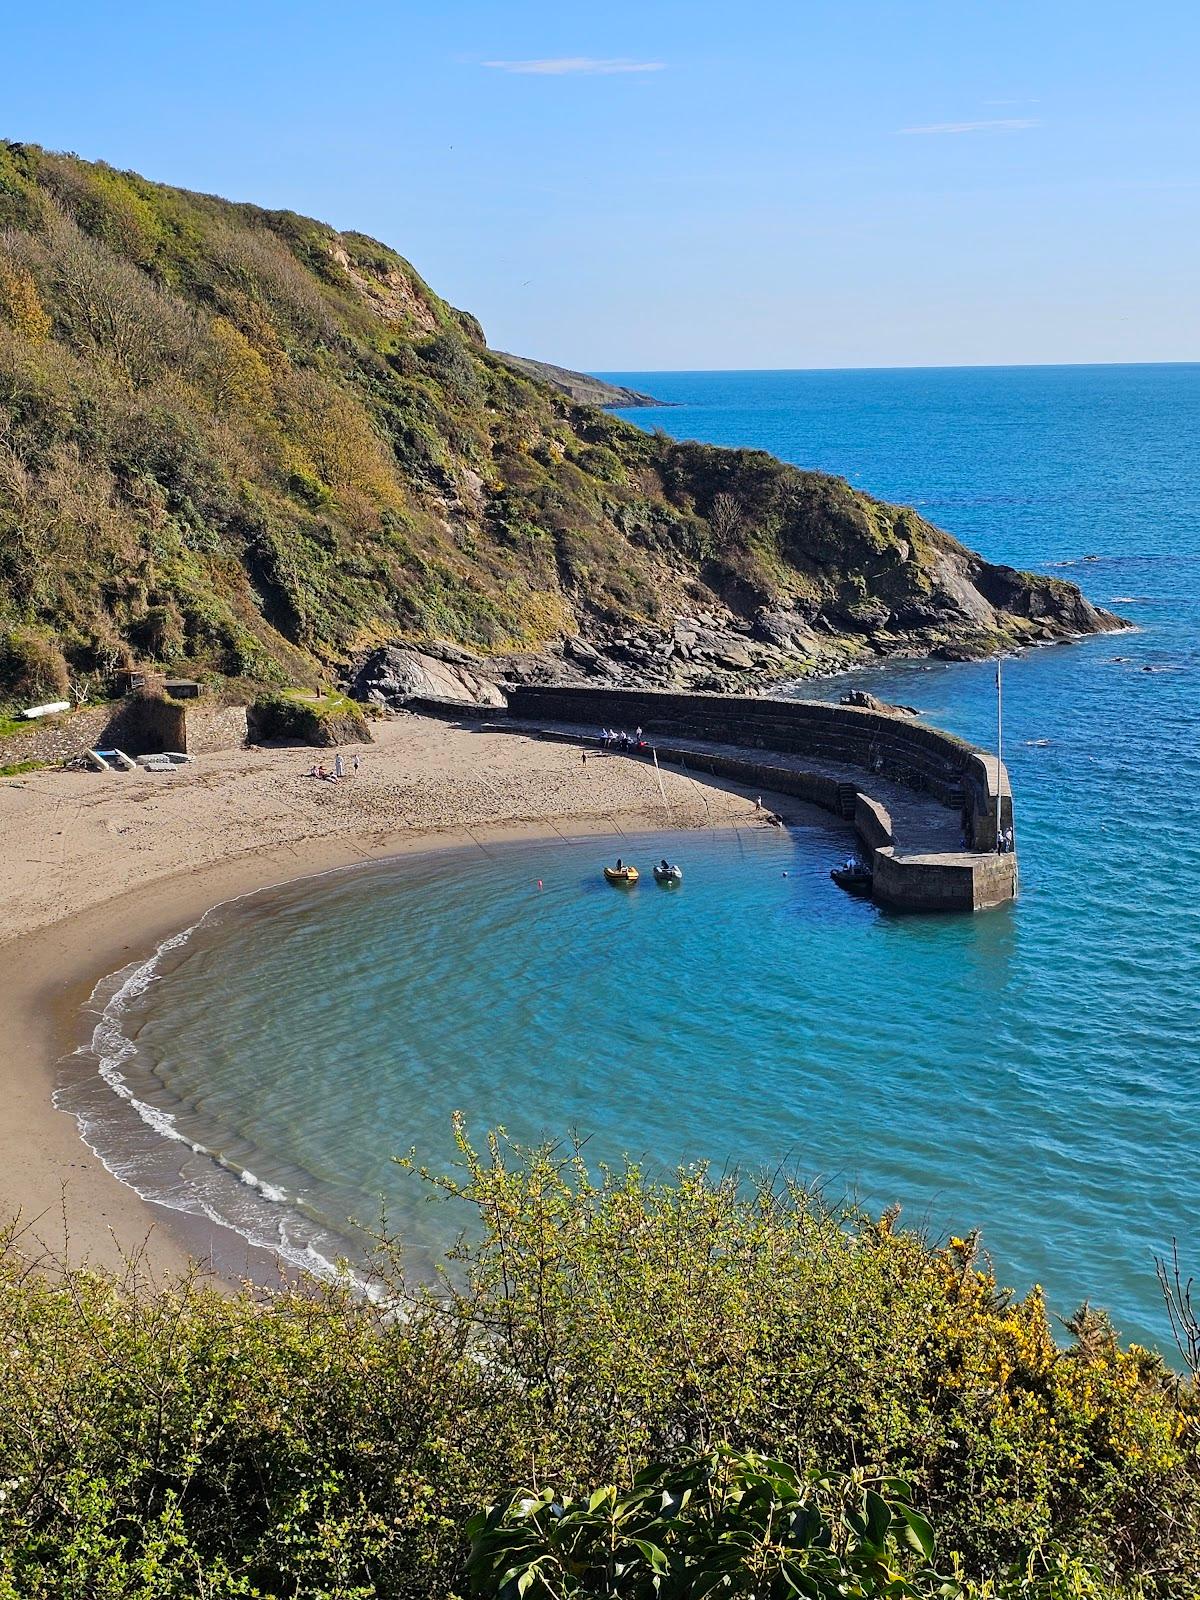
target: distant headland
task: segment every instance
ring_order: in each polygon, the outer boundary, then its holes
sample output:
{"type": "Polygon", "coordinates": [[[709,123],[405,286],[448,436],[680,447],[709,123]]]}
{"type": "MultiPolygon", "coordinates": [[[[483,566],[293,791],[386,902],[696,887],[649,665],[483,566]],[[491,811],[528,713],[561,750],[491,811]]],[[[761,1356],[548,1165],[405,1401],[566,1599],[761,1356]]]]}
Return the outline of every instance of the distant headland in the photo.
{"type": "Polygon", "coordinates": [[[560,391],[579,404],[595,406],[604,409],[617,409],[664,406],[673,404],[635,390],[609,383],[597,377],[548,363],[495,350],[497,356],[522,372],[560,391]]]}

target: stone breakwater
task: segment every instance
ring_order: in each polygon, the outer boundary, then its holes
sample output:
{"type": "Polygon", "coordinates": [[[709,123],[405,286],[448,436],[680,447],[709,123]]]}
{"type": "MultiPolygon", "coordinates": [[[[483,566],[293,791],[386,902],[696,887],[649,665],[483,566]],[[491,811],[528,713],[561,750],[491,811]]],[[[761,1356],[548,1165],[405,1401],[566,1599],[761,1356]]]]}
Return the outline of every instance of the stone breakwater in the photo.
{"type": "Polygon", "coordinates": [[[999,760],[950,734],[911,719],[857,707],[773,698],[562,686],[511,688],[506,717],[514,724],[544,727],[551,736],[594,738],[597,728],[642,729],[659,760],[813,802],[852,823],[873,870],[873,897],[882,904],[910,910],[975,910],[1013,900],[1017,890],[1016,852],[996,853],[996,838],[1013,828],[1012,796],[1007,774],[999,760]]]}

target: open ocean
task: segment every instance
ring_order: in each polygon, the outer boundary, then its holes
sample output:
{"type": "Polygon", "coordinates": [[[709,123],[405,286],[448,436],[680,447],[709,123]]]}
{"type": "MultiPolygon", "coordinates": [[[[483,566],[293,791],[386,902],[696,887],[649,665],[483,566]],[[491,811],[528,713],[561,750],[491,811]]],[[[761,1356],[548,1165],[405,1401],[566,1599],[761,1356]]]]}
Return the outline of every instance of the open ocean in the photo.
{"type": "MultiPolygon", "coordinates": [[[[1200,366],[605,374],[677,405],[626,414],[680,437],[761,448],[917,509],[992,559],[1071,578],[1140,631],[1026,653],[1005,667],[1005,751],[1015,790],[1022,893],[1016,906],[965,918],[896,918],[840,894],[826,876],[848,838],[832,821],[785,838],[746,832],[521,846],[374,864],[222,907],[145,971],[120,975],[97,994],[96,1058],[76,1057],[61,1096],[110,1165],[145,1193],[183,1210],[206,1211],[304,1261],[354,1248],[384,1206],[421,1261],[444,1245],[464,1219],[430,1203],[389,1157],[413,1147],[431,1165],[451,1159],[450,1111],[461,1106],[477,1135],[498,1121],[524,1139],[579,1129],[598,1158],[630,1152],[657,1169],[695,1158],[792,1169],[943,1234],[980,1226],[1003,1280],[1021,1290],[1038,1281],[1064,1316],[1085,1297],[1110,1309],[1123,1336],[1166,1345],[1153,1261],[1177,1235],[1184,1262],[1200,1272],[1200,761],[1196,699],[1200,653],[1200,366]],[[606,853],[648,862],[665,849],[686,867],[682,891],[607,891],[596,875],[606,853]]],[[[849,681],[918,706],[931,721],[994,748],[994,666],[908,663],[857,673],[849,681]]],[[[847,679],[794,691],[836,698],[847,679]]]]}

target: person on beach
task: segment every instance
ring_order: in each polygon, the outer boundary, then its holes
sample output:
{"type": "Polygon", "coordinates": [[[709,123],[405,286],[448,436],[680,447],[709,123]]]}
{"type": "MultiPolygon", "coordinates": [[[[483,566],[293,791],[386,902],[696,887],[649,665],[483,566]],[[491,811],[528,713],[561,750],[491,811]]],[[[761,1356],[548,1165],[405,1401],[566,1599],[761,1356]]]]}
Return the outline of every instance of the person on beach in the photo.
{"type": "Polygon", "coordinates": [[[360,768],[360,758],[357,752],[354,752],[352,759],[352,764],[354,776],[358,776],[360,768]]]}
{"type": "Polygon", "coordinates": [[[344,777],[345,773],[345,767],[343,758],[340,751],[335,755],[334,772],[335,779],[340,779],[344,777]]]}

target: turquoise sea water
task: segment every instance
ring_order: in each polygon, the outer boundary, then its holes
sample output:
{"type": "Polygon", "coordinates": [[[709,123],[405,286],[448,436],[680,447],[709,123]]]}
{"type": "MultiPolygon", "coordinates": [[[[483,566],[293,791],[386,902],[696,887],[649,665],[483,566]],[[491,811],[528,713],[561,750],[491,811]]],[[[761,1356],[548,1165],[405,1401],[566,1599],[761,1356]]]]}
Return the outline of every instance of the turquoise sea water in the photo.
{"type": "MultiPolygon", "coordinates": [[[[1200,366],[895,372],[611,375],[679,405],[629,416],[683,437],[758,446],[909,504],[993,558],[1070,577],[1141,631],[1027,653],[1006,665],[1006,752],[1016,793],[1023,894],[1016,906],[970,918],[893,918],[838,893],[826,873],[846,839],[833,822],[785,836],[752,832],[519,846],[359,868],[225,907],[145,974],[108,985],[97,1043],[109,1082],[81,1057],[65,1095],[114,1169],[173,1206],[216,1213],[260,1239],[327,1256],[378,1215],[381,1201],[420,1253],[434,1251],[461,1220],[427,1204],[389,1157],[414,1145],[433,1164],[450,1157],[449,1113],[460,1106],[477,1132],[498,1121],[525,1138],[577,1128],[600,1157],[630,1152],[659,1167],[704,1156],[754,1167],[781,1163],[943,1232],[980,1225],[1006,1282],[1045,1284],[1054,1309],[1067,1314],[1085,1295],[1111,1308],[1126,1337],[1165,1339],[1152,1260],[1177,1235],[1184,1258],[1200,1266],[1194,1219],[1200,1197],[1200,864],[1196,695],[1200,614],[1200,366]],[[605,852],[648,863],[665,849],[687,868],[682,891],[609,891],[596,876],[605,852]]],[[[933,722],[994,745],[994,669],[913,663],[857,674],[852,681],[918,705],[933,722]]]]}

